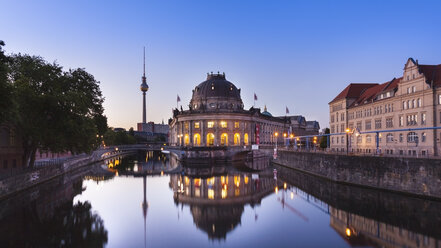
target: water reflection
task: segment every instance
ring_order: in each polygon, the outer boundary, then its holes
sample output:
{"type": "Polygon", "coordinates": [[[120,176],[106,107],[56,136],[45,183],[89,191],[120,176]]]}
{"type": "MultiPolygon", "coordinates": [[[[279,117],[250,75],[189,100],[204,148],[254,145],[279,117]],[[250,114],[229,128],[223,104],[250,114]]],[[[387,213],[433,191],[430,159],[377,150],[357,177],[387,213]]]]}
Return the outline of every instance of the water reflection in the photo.
{"type": "Polygon", "coordinates": [[[329,181],[319,179],[315,177],[281,167],[276,167],[280,171],[281,179],[291,183],[291,189],[296,196],[302,197],[309,203],[330,216],[330,225],[350,246],[385,247],[441,247],[441,207],[441,202],[404,196],[399,194],[333,183],[329,181]]]}
{"type": "Polygon", "coordinates": [[[209,239],[225,239],[227,234],[235,228],[241,223],[241,217],[244,210],[244,206],[248,204],[254,208],[255,205],[260,205],[262,198],[268,195],[278,186],[276,181],[272,178],[256,174],[236,172],[232,167],[232,173],[219,176],[213,176],[205,178],[197,177],[197,178],[184,175],[170,175],[170,186],[173,190],[173,196],[176,205],[180,204],[189,205],[194,222],[197,227],[207,233],[209,239]]]}
{"type": "Polygon", "coordinates": [[[104,226],[103,221],[99,215],[93,212],[90,202],[73,202],[74,196],[81,193],[85,190],[82,185],[83,178],[86,174],[92,178],[100,179],[109,178],[107,173],[102,171],[97,174],[89,168],[86,170],[80,170],[55,179],[9,198],[0,202],[0,247],[102,247],[107,243],[108,237],[108,233],[104,226]]]}
{"type": "Polygon", "coordinates": [[[94,247],[111,246],[118,247],[163,246],[170,247],[184,244],[200,247],[228,246],[241,247],[247,246],[260,247],[276,246],[327,247],[441,247],[441,202],[419,199],[391,193],[337,184],[278,166],[276,180],[272,170],[255,173],[241,170],[234,166],[198,167],[185,167],[173,158],[159,153],[140,153],[135,156],[114,158],[103,164],[76,171],[16,195],[0,202],[0,247],[56,247],[60,246],[81,247],[94,247]]]}

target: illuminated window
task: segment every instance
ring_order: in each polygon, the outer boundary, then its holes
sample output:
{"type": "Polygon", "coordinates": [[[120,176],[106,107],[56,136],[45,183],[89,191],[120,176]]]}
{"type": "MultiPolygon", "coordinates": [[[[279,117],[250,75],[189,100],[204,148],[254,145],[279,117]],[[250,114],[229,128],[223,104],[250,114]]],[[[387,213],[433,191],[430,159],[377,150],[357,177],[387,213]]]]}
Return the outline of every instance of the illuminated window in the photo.
{"type": "Polygon", "coordinates": [[[239,122],[235,122],[234,125],[235,128],[239,128],[239,122]]]}
{"type": "Polygon", "coordinates": [[[228,135],[225,133],[224,132],[221,136],[221,145],[225,146],[228,145],[228,135]]]}
{"type": "Polygon", "coordinates": [[[214,134],[212,133],[208,133],[207,136],[207,146],[213,146],[214,144],[214,134]]]}
{"type": "Polygon", "coordinates": [[[234,176],[234,183],[236,187],[239,187],[240,185],[240,176],[234,176]]]}
{"type": "Polygon", "coordinates": [[[214,199],[214,190],[212,189],[208,189],[208,199],[214,199]]]}
{"type": "Polygon", "coordinates": [[[186,122],[184,124],[185,129],[188,129],[189,128],[189,124],[190,123],[186,122]]]}
{"type": "Polygon", "coordinates": [[[187,145],[189,144],[190,138],[189,140],[189,136],[187,133],[184,137],[184,144],[187,145]]]}
{"type": "Polygon", "coordinates": [[[209,121],[207,124],[208,128],[213,128],[214,126],[214,122],[213,121],[209,121]]]}
{"type": "Polygon", "coordinates": [[[199,127],[200,129],[200,123],[199,122],[195,122],[194,124],[194,128],[198,129],[199,127]]]}
{"type": "Polygon", "coordinates": [[[246,132],[244,135],[244,145],[249,145],[248,135],[246,132]]]}
{"type": "Polygon", "coordinates": [[[215,178],[213,177],[209,178],[207,180],[207,185],[212,186],[213,186],[215,182],[215,178]]]}
{"type": "Polygon", "coordinates": [[[246,176],[244,176],[244,183],[247,184],[248,184],[249,178],[246,176]]]}
{"type": "Polygon", "coordinates": [[[201,138],[200,139],[200,134],[195,134],[194,137],[193,144],[196,146],[200,146],[200,142],[201,138]]]}
{"type": "Polygon", "coordinates": [[[240,145],[240,134],[236,133],[235,135],[234,133],[234,145],[240,145]]]}
{"type": "Polygon", "coordinates": [[[223,128],[227,128],[227,122],[225,121],[221,121],[221,127],[223,128]]]}

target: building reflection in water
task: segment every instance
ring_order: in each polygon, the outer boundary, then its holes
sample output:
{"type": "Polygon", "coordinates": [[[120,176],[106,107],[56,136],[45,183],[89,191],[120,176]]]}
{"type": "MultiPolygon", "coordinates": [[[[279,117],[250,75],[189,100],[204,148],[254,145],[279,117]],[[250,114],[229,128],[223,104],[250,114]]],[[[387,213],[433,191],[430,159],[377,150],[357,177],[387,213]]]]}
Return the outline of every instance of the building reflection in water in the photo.
{"type": "Polygon", "coordinates": [[[291,199],[297,196],[330,216],[330,226],[352,247],[388,247],[392,248],[405,247],[418,247],[437,248],[441,246],[441,202],[409,197],[388,192],[338,184],[277,166],[282,180],[289,182],[288,193],[291,199]]]}
{"type": "Polygon", "coordinates": [[[193,220],[197,227],[207,233],[210,239],[226,239],[227,234],[241,223],[241,217],[244,211],[244,206],[248,204],[253,208],[261,203],[262,198],[272,193],[276,185],[275,180],[271,177],[262,177],[254,176],[250,173],[236,172],[219,176],[204,177],[194,177],[179,175],[170,175],[170,186],[173,190],[174,194],[174,200],[176,204],[189,205],[193,220]]]}

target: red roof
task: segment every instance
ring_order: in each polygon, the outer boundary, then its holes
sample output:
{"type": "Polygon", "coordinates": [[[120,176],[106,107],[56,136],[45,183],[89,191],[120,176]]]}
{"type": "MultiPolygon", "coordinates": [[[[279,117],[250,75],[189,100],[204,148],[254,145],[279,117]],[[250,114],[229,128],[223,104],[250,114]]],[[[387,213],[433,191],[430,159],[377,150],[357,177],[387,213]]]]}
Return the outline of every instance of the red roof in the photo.
{"type": "Polygon", "coordinates": [[[331,103],[335,101],[347,98],[357,98],[367,89],[374,86],[378,85],[379,84],[363,83],[351,83],[336,97],[329,103],[331,103]]]}
{"type": "Polygon", "coordinates": [[[427,83],[431,84],[433,79],[433,85],[437,87],[441,86],[441,64],[437,65],[418,65],[419,71],[424,74],[427,83]]]}

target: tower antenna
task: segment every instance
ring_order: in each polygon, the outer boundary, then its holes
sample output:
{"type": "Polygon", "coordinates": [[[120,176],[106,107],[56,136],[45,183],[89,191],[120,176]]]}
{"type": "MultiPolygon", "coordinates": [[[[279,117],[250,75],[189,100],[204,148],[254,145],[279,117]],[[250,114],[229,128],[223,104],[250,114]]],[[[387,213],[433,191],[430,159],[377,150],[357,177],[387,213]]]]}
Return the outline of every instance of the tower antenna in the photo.
{"type": "Polygon", "coordinates": [[[144,60],[143,67],[143,75],[145,78],[145,45],[144,47],[144,54],[143,52],[144,57],[143,62],[144,60]]]}

